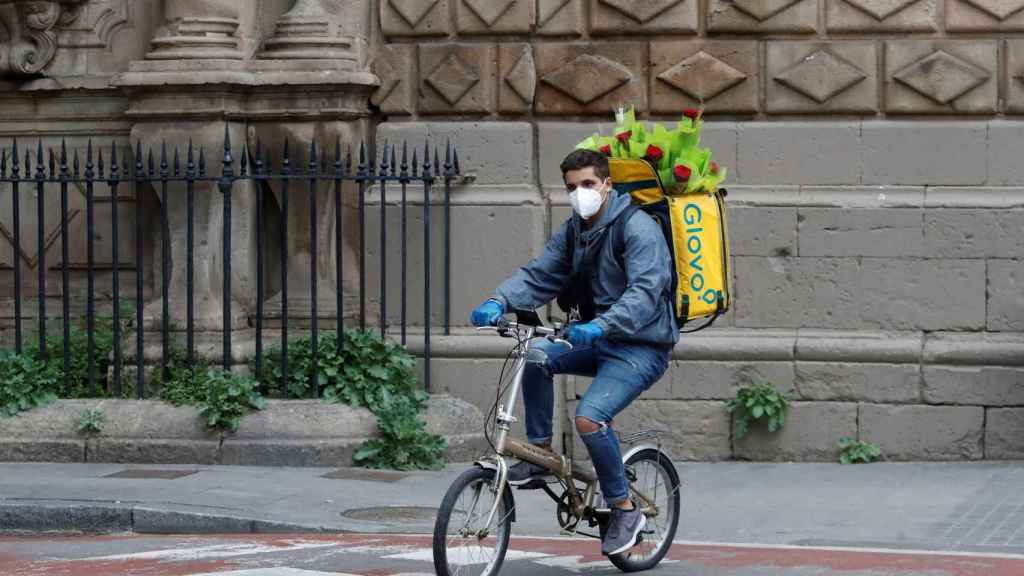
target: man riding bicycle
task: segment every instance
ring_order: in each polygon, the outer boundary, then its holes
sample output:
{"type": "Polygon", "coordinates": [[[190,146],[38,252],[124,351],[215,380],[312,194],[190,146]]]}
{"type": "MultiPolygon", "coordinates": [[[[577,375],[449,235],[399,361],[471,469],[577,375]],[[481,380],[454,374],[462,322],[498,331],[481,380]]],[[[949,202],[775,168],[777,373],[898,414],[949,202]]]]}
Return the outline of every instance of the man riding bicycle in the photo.
{"type": "MultiPolygon", "coordinates": [[[[602,554],[617,555],[634,546],[647,520],[630,498],[618,439],[611,426],[614,417],[664,374],[679,334],[671,300],[672,261],[662,232],[652,218],[641,210],[628,210],[632,197],[616,192],[609,175],[608,157],[598,152],[580,149],[567,155],[560,167],[574,213],[549,239],[541,256],[527,263],[497,288],[493,296],[474,309],[470,320],[476,327],[494,325],[505,312],[536,309],[561,295],[572,301],[581,312],[581,322],[570,324],[565,335],[573,348],[542,339],[532,351],[523,376],[526,433],[531,444],[551,451],[555,374],[575,374],[594,378],[575,412],[575,424],[594,464],[604,499],[612,509],[611,519],[602,543],[602,554]],[[608,240],[617,225],[621,228],[624,244],[608,240]],[[615,246],[624,246],[623,254],[615,254],[615,246]],[[616,222],[621,216],[629,221],[616,222]]],[[[509,484],[524,485],[546,477],[547,470],[523,460],[509,469],[509,484]]]]}

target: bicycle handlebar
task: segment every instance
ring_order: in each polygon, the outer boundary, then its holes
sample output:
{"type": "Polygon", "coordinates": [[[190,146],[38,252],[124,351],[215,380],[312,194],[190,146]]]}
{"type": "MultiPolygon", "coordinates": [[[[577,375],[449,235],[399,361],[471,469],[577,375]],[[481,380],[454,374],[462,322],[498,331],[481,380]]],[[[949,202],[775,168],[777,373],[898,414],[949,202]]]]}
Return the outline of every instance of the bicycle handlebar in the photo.
{"type": "Polygon", "coordinates": [[[513,320],[509,320],[503,317],[496,322],[498,323],[494,326],[477,327],[477,331],[488,331],[492,330],[497,332],[501,335],[506,335],[510,331],[526,328],[531,329],[534,335],[544,336],[550,341],[566,345],[571,349],[573,348],[572,344],[567,340],[561,337],[565,333],[563,329],[550,328],[542,326],[525,325],[513,320]]]}

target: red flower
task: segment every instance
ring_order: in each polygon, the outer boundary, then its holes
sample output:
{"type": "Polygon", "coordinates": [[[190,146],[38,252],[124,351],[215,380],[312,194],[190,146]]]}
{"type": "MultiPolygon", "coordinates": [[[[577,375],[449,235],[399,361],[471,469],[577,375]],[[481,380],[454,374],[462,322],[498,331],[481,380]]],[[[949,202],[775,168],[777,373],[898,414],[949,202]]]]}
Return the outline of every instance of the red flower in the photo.
{"type": "Polygon", "coordinates": [[[720,171],[720,167],[719,166],[716,162],[712,161],[710,165],[710,171],[713,175],[717,175],[720,171]]]}
{"type": "Polygon", "coordinates": [[[627,144],[632,136],[632,131],[624,131],[624,132],[617,134],[616,137],[621,144],[627,144]]]}
{"type": "Polygon", "coordinates": [[[653,164],[658,164],[665,154],[658,146],[653,145],[649,145],[646,151],[645,158],[653,164]]]}
{"type": "Polygon", "coordinates": [[[684,116],[693,120],[697,120],[700,116],[702,112],[698,109],[692,108],[686,108],[683,112],[684,116]]]}
{"type": "Polygon", "coordinates": [[[674,168],[673,172],[678,182],[687,182],[690,177],[692,172],[690,168],[684,165],[678,165],[674,168]]]}
{"type": "Polygon", "coordinates": [[[605,145],[600,148],[600,152],[609,157],[613,156],[612,155],[612,151],[610,145],[605,145]]]}

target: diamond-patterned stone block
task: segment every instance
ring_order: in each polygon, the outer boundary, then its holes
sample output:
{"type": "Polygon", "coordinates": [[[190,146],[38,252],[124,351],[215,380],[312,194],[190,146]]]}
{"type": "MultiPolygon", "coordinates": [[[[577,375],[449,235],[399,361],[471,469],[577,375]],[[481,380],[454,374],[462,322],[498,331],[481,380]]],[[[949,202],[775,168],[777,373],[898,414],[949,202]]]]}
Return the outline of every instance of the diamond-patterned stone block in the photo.
{"type": "Polygon", "coordinates": [[[959,32],[976,31],[1019,31],[1024,30],[1024,0],[948,0],[946,4],[946,30],[959,32]]]}
{"type": "Polygon", "coordinates": [[[535,0],[459,0],[457,14],[457,28],[460,33],[470,34],[479,33],[491,34],[496,33],[528,33],[533,27],[535,0]]]}
{"type": "Polygon", "coordinates": [[[827,13],[827,29],[833,32],[861,32],[888,31],[931,32],[937,30],[937,3],[930,0],[828,0],[827,13]]]}
{"type": "Polygon", "coordinates": [[[578,36],[582,34],[583,27],[582,6],[583,0],[536,0],[536,33],[543,35],[573,35],[578,36]]]}
{"type": "Polygon", "coordinates": [[[414,72],[415,46],[411,44],[394,44],[381,46],[373,65],[374,73],[380,78],[381,84],[371,97],[371,102],[383,112],[390,114],[413,114],[415,110],[415,80],[413,76],[414,72]]]}
{"type": "Polygon", "coordinates": [[[903,40],[886,42],[886,110],[893,113],[994,113],[997,108],[997,43],[993,40],[903,40]]]}
{"type": "Polygon", "coordinates": [[[709,32],[767,33],[772,32],[801,33],[814,33],[817,28],[817,0],[710,0],[707,16],[707,28],[709,32]]]}
{"type": "Polygon", "coordinates": [[[495,69],[494,46],[487,44],[439,44],[420,46],[419,54],[420,92],[420,111],[426,113],[482,113],[491,111],[495,69]]]}
{"type": "Polygon", "coordinates": [[[877,111],[877,60],[875,44],[867,42],[770,42],[767,46],[767,110],[774,113],[788,112],[803,113],[837,112],[872,113],[877,111]]]}
{"type": "Polygon", "coordinates": [[[525,43],[507,44],[499,46],[499,86],[498,95],[500,112],[516,114],[529,112],[533,106],[537,81],[536,68],[532,46],[525,43]]]}
{"type": "Polygon", "coordinates": [[[591,31],[595,34],[618,34],[640,32],[685,33],[696,34],[698,26],[698,0],[646,0],[639,2],[632,0],[590,0],[591,31]]]}
{"type": "Polygon", "coordinates": [[[448,0],[381,0],[381,25],[383,33],[388,36],[440,36],[447,35],[450,28],[448,0]]]}
{"type": "Polygon", "coordinates": [[[1007,79],[1006,112],[1018,114],[1024,113],[1024,39],[1012,39],[1006,41],[1007,64],[1006,69],[1007,79]]]}
{"type": "Polygon", "coordinates": [[[704,106],[707,112],[753,113],[757,111],[759,78],[758,53],[757,43],[752,41],[696,41],[656,42],[651,43],[651,111],[677,115],[683,108],[704,106]]]}
{"type": "Polygon", "coordinates": [[[647,108],[645,79],[644,44],[629,42],[604,43],[540,44],[536,46],[538,84],[536,98],[536,109],[539,114],[600,114],[605,115],[617,105],[628,102],[634,104],[642,110],[647,108]]]}

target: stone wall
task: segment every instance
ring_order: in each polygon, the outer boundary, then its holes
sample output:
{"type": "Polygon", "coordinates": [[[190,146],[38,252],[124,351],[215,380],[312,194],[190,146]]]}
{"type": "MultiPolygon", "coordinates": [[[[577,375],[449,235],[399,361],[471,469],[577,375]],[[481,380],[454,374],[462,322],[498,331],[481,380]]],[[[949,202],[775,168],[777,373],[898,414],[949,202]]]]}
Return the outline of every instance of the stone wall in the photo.
{"type": "MultiPolygon", "coordinates": [[[[730,237],[736,305],[712,329],[681,340],[670,372],[620,419],[623,430],[651,424],[671,430],[669,447],[680,458],[835,459],[841,435],[876,441],[891,459],[1024,458],[1024,167],[1016,161],[1024,135],[1024,0],[405,0],[232,2],[89,0],[66,25],[52,25],[59,46],[46,70],[37,74],[0,70],[0,146],[14,135],[82,148],[90,136],[119,143],[201,134],[213,148],[227,118],[238,141],[290,137],[301,146],[314,137],[375,135],[376,144],[453,140],[469,179],[452,194],[452,315],[455,336],[434,336],[433,383],[487,410],[506,342],[468,335],[469,310],[522,262],[539,252],[548,233],[570,213],[557,164],[575,143],[596,130],[609,131],[612,106],[633,102],[646,119],[673,120],[684,107],[706,107],[705,141],[729,172],[730,237]],[[755,377],[772,382],[795,399],[786,429],[775,437],[756,432],[742,443],[733,440],[724,404],[741,384],[755,377]],[[301,30],[317,18],[348,39],[321,49],[301,30]]],[[[422,325],[422,209],[409,211],[409,319],[422,325]]],[[[398,321],[398,244],[387,245],[389,317],[398,321]]],[[[441,235],[434,234],[432,319],[442,320],[441,235]]],[[[380,246],[368,242],[368,298],[377,300],[380,246]]],[[[380,192],[370,193],[367,238],[378,239],[380,192]]],[[[398,226],[397,189],[388,188],[386,217],[392,230],[398,226]]],[[[0,248],[0,287],[10,287],[10,250],[0,248]]],[[[28,228],[25,261],[30,266],[35,232],[28,228]]],[[[8,213],[0,211],[4,243],[9,241],[8,213]]],[[[215,276],[208,289],[214,311],[219,287],[215,276]]],[[[422,203],[422,191],[408,190],[412,208],[422,203]]],[[[49,2],[71,13],[79,1],[49,2]]],[[[123,261],[131,263],[133,238],[128,235],[123,261]]],[[[251,270],[240,267],[239,287],[251,279],[251,270]]],[[[251,295],[239,293],[239,308],[251,307],[251,295]]],[[[9,206],[9,191],[0,188],[0,206],[9,206]]],[[[251,245],[238,259],[251,262],[251,245]]]]}
{"type": "MultiPolygon", "coordinates": [[[[834,460],[842,435],[873,441],[892,459],[1020,458],[1024,453],[1024,293],[1020,263],[1024,255],[1024,168],[1016,159],[1024,136],[1020,49],[1024,2],[827,0],[619,2],[615,0],[381,1],[382,42],[375,68],[383,83],[372,99],[386,119],[377,128],[378,141],[448,134],[473,158],[462,163],[478,178],[455,193],[453,318],[463,325],[472,307],[540,246],[527,241],[540,229],[551,230],[569,214],[557,163],[576,143],[597,130],[609,132],[612,106],[630,101],[653,120],[672,120],[687,106],[706,108],[705,141],[730,171],[728,184],[735,306],[712,330],[681,339],[670,372],[619,420],[622,430],[651,426],[670,431],[668,445],[679,458],[834,460]],[[774,437],[757,431],[742,442],[734,441],[724,403],[750,378],[767,379],[794,398],[786,429],[774,437]],[[518,143],[514,150],[493,145],[501,141],[518,143]]],[[[487,338],[456,336],[441,345],[432,380],[487,409],[506,347],[487,338]]]]}

